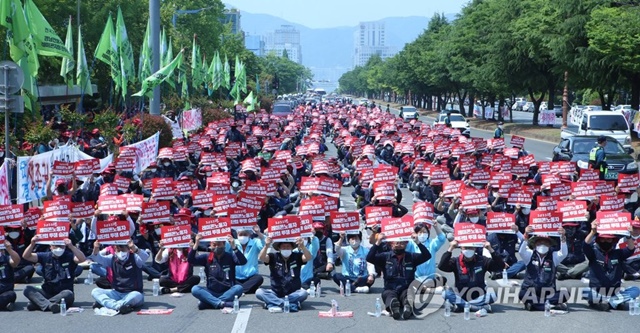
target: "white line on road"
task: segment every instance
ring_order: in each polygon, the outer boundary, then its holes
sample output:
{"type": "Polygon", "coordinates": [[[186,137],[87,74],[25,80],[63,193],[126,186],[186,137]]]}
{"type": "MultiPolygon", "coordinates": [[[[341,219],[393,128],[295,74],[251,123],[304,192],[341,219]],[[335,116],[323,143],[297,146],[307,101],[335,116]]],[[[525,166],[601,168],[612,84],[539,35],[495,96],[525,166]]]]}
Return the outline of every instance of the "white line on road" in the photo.
{"type": "Polygon", "coordinates": [[[241,308],[238,313],[231,332],[236,333],[244,333],[246,330],[251,312],[252,308],[241,308]]]}
{"type": "Polygon", "coordinates": [[[553,158],[549,157],[544,158],[548,160],[551,161],[553,160],[551,159],[553,158]]]}

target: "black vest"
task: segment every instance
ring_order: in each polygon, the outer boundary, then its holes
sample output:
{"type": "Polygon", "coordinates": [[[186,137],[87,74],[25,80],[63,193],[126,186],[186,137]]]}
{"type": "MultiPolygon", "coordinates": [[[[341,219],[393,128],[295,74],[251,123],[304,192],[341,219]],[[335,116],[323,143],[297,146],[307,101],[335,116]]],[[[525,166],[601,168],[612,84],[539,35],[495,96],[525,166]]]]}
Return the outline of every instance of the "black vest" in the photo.
{"type": "Polygon", "coordinates": [[[408,288],[410,284],[415,278],[415,266],[413,265],[411,253],[405,253],[404,258],[400,261],[394,252],[388,252],[385,265],[384,278],[384,286],[385,290],[395,290],[400,292],[408,288]]]}
{"type": "Polygon", "coordinates": [[[235,277],[235,263],[232,254],[226,252],[219,258],[215,256],[214,252],[210,252],[205,269],[207,273],[207,288],[217,293],[223,293],[230,289],[234,285],[236,284],[235,277]]]}
{"type": "Polygon", "coordinates": [[[595,257],[595,261],[590,261],[589,264],[590,271],[589,276],[589,287],[594,288],[617,288],[621,286],[621,281],[623,273],[623,264],[626,259],[623,255],[623,250],[615,249],[610,250],[606,255],[599,247],[596,242],[586,246],[592,246],[595,257]]]}
{"type": "Polygon", "coordinates": [[[327,256],[327,252],[326,243],[328,238],[326,236],[321,239],[319,243],[320,247],[319,248],[318,253],[313,262],[313,267],[315,268],[325,267],[328,261],[327,256]]]}
{"type": "Polygon", "coordinates": [[[302,253],[298,252],[293,252],[286,262],[280,253],[275,253],[270,259],[269,265],[270,269],[271,289],[275,292],[278,297],[283,297],[296,291],[301,289],[301,285],[300,272],[303,264],[302,259],[302,253]]]}
{"type": "Polygon", "coordinates": [[[66,248],[65,251],[61,257],[55,258],[51,252],[39,253],[38,256],[44,256],[41,262],[44,281],[42,288],[44,292],[51,295],[55,295],[65,290],[74,291],[74,273],[77,265],[74,261],[74,256],[73,252],[66,248]]]}
{"type": "Polygon", "coordinates": [[[544,288],[553,288],[555,291],[556,285],[556,268],[553,259],[553,252],[549,251],[545,257],[540,262],[538,252],[534,251],[529,262],[526,267],[525,276],[522,286],[522,289],[535,288],[537,294],[544,288]]]}
{"type": "Polygon", "coordinates": [[[137,266],[135,262],[135,255],[130,253],[126,261],[121,261],[114,255],[112,259],[112,269],[113,273],[112,288],[119,292],[126,293],[134,291],[143,292],[143,286],[142,269],[137,266]]]}
{"type": "Polygon", "coordinates": [[[13,268],[10,264],[10,256],[6,253],[1,255],[0,256],[0,294],[5,292],[14,290],[14,273],[13,268]]]}
{"type": "Polygon", "coordinates": [[[457,279],[455,282],[455,287],[463,298],[467,300],[471,300],[483,295],[486,288],[485,280],[484,279],[486,271],[484,267],[484,263],[482,255],[475,254],[474,261],[470,262],[465,262],[467,270],[467,274],[463,274],[459,259],[460,258],[456,258],[457,279]],[[467,290],[473,294],[467,294],[467,290]]]}

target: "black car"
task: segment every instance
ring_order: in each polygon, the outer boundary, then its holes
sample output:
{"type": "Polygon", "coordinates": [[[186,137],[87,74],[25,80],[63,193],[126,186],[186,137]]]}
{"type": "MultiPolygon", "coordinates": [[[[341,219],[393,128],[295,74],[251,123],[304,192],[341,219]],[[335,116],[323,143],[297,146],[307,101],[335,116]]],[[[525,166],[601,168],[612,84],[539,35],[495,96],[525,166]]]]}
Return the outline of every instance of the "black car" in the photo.
{"type": "MultiPolygon", "coordinates": [[[[578,168],[584,168],[588,167],[589,156],[591,149],[597,145],[597,136],[572,136],[564,139],[554,148],[552,161],[568,161],[577,162],[578,168]]],[[[635,160],[631,155],[634,151],[632,148],[625,148],[615,139],[611,137],[607,137],[607,143],[605,147],[606,159],[608,166],[608,172],[606,178],[609,180],[617,180],[619,173],[630,174],[638,173],[638,167],[635,160]]]]}
{"type": "Polygon", "coordinates": [[[273,105],[272,114],[272,115],[277,116],[287,116],[293,113],[293,108],[291,102],[287,101],[278,101],[273,105]]]}

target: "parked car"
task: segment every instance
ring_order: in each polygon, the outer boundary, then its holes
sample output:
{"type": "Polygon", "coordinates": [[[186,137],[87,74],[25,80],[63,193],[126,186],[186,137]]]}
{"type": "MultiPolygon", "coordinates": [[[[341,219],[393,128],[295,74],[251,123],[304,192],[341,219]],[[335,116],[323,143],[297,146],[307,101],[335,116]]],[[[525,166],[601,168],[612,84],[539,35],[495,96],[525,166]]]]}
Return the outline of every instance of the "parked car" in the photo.
{"type": "Polygon", "coordinates": [[[561,118],[563,115],[563,108],[560,106],[555,106],[554,109],[556,118],[561,118]]]}
{"type": "Polygon", "coordinates": [[[526,102],[524,106],[522,107],[522,111],[529,112],[534,112],[535,107],[533,102],[526,102]]]}
{"type": "Polygon", "coordinates": [[[444,124],[444,120],[447,115],[447,113],[451,113],[450,117],[451,127],[459,129],[462,135],[469,137],[470,135],[470,125],[466,119],[456,110],[443,110],[435,120],[434,124],[444,124]]]}
{"type": "Polygon", "coordinates": [[[402,116],[404,120],[408,120],[416,118],[417,114],[417,109],[413,106],[403,106],[401,107],[402,111],[402,116]]]}
{"type": "Polygon", "coordinates": [[[272,115],[277,116],[287,116],[291,114],[292,114],[292,105],[290,102],[286,101],[282,101],[274,104],[272,110],[272,115]]]}
{"type": "MultiPolygon", "coordinates": [[[[596,146],[598,136],[573,136],[562,139],[558,146],[554,147],[552,161],[569,161],[576,162],[578,168],[588,168],[589,154],[592,148],[596,146]]],[[[638,166],[631,154],[635,153],[632,147],[624,148],[614,137],[607,137],[607,142],[605,150],[608,167],[607,180],[617,180],[619,173],[626,174],[638,174],[638,166]]]]}
{"type": "Polygon", "coordinates": [[[567,138],[573,136],[598,136],[602,135],[615,138],[619,143],[625,147],[630,147],[631,143],[630,128],[622,112],[616,111],[591,111],[586,109],[577,113],[579,119],[572,119],[572,124],[567,128],[562,129],[561,134],[561,138],[567,138]]]}
{"type": "Polygon", "coordinates": [[[517,98],[512,106],[512,110],[519,111],[523,111],[523,108],[526,103],[527,103],[526,98],[518,97],[520,98],[517,98]]]}

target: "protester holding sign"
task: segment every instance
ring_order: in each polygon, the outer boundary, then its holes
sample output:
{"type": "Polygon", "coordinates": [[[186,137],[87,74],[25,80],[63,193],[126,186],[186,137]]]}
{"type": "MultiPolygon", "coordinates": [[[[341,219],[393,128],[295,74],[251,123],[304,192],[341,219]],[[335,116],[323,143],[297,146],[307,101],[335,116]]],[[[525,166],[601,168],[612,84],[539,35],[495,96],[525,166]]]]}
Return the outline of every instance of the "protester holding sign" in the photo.
{"type": "MultiPolygon", "coordinates": [[[[35,231],[25,227],[26,223],[23,220],[23,226],[4,226],[5,238],[10,243],[12,248],[21,257],[29,244],[31,243],[32,238],[35,234],[35,231]]],[[[14,273],[14,281],[17,283],[29,283],[35,271],[34,264],[26,260],[21,260],[18,265],[13,269],[14,273]]]]}
{"type": "Polygon", "coordinates": [[[40,289],[32,286],[26,286],[24,290],[24,295],[29,301],[26,308],[30,311],[40,310],[43,311],[50,311],[55,314],[60,312],[60,301],[64,298],[67,306],[72,307],[74,300],[74,282],[75,278],[74,274],[77,264],[86,260],[85,255],[77,248],[72,243],[70,239],[64,238],[64,245],[50,245],[50,252],[33,252],[40,235],[35,235],[32,239],[30,245],[24,250],[23,259],[33,263],[39,263],[42,267],[44,280],[40,289]]]}
{"type": "MultiPolygon", "coordinates": [[[[445,235],[438,223],[432,224],[435,232],[435,238],[429,238],[430,231],[432,226],[426,223],[416,223],[414,226],[414,231],[417,236],[417,242],[408,242],[406,250],[408,252],[415,253],[419,253],[419,250],[416,245],[417,243],[421,243],[427,248],[429,252],[434,254],[437,253],[444,243],[446,239],[445,235]]],[[[434,284],[435,285],[439,283],[442,285],[442,281],[436,281],[436,262],[433,257],[426,262],[417,266],[416,273],[416,279],[422,283],[430,279],[433,282],[427,282],[425,286],[434,284]]]]}
{"type": "Polygon", "coordinates": [[[159,264],[168,263],[168,275],[162,275],[159,280],[161,294],[177,293],[191,293],[193,286],[200,284],[200,277],[196,275],[193,275],[193,268],[187,258],[191,248],[165,248],[162,239],[159,243],[159,251],[154,260],[159,264]]]}
{"type": "Polygon", "coordinates": [[[20,257],[18,253],[14,251],[10,242],[5,240],[4,243],[4,249],[0,250],[0,311],[13,311],[14,306],[17,296],[14,290],[14,268],[16,268],[20,262],[20,257]]]}
{"type": "Polygon", "coordinates": [[[314,272],[313,276],[322,279],[330,279],[334,268],[334,246],[330,231],[326,230],[324,222],[314,222],[313,227],[315,231],[315,235],[318,239],[319,243],[319,250],[314,258],[309,260],[313,262],[314,272]]]}
{"type": "Polygon", "coordinates": [[[337,257],[341,258],[342,264],[342,269],[341,273],[335,273],[332,278],[337,285],[345,286],[349,283],[352,290],[358,293],[368,293],[375,280],[375,270],[374,266],[366,261],[369,250],[361,246],[362,236],[360,232],[357,234],[345,234],[343,231],[335,245],[335,253],[337,257]],[[346,236],[348,247],[341,247],[346,236]]]}
{"type": "Polygon", "coordinates": [[[393,318],[397,320],[401,318],[408,319],[413,315],[413,302],[408,297],[408,288],[415,278],[415,273],[417,266],[421,265],[432,257],[428,249],[421,243],[417,244],[420,253],[409,253],[405,251],[407,243],[406,241],[395,241],[391,243],[391,247],[392,251],[384,252],[380,251],[382,243],[386,237],[384,233],[377,233],[375,244],[371,247],[367,256],[367,262],[376,265],[384,266],[384,290],[382,294],[382,301],[393,318]]]}
{"type": "Polygon", "coordinates": [[[632,229],[629,237],[624,238],[619,241],[618,246],[620,248],[625,248],[629,239],[633,240],[635,244],[635,249],[633,255],[627,259],[624,263],[625,276],[624,277],[625,280],[636,280],[640,278],[640,221],[634,219],[631,224],[632,229]]]}
{"type": "Polygon", "coordinates": [[[260,301],[264,302],[267,309],[271,312],[282,312],[286,296],[290,304],[290,312],[295,312],[299,311],[301,307],[301,303],[305,301],[308,295],[307,291],[301,288],[302,284],[301,279],[301,269],[303,264],[311,260],[312,256],[308,249],[304,246],[304,242],[302,238],[298,237],[295,243],[289,242],[280,242],[273,244],[272,239],[268,236],[265,241],[265,246],[260,253],[260,259],[264,264],[269,266],[271,283],[271,289],[269,290],[262,288],[256,292],[256,296],[260,301]],[[267,253],[272,244],[277,253],[267,253]],[[297,246],[301,252],[295,252],[291,251],[297,246]]]}
{"type": "Polygon", "coordinates": [[[225,241],[213,241],[210,243],[212,252],[205,254],[201,254],[197,255],[198,245],[204,236],[197,234],[192,249],[189,253],[188,258],[188,262],[193,266],[204,266],[206,278],[206,287],[196,286],[192,287],[192,295],[199,300],[198,307],[199,310],[212,309],[221,309],[227,307],[233,307],[233,301],[235,296],[240,297],[243,292],[242,285],[238,284],[236,280],[236,267],[247,264],[247,260],[243,254],[237,247],[232,236],[228,235],[227,240],[231,248],[231,253],[225,251],[225,241]]]}
{"type": "Polygon", "coordinates": [[[616,249],[615,246],[620,236],[613,234],[602,234],[598,233],[598,222],[593,221],[591,225],[591,230],[585,239],[583,250],[585,255],[589,261],[589,289],[583,290],[583,298],[589,302],[590,307],[594,308],[601,311],[608,311],[609,309],[622,310],[629,310],[629,302],[640,296],[640,290],[637,286],[626,287],[621,290],[621,281],[623,274],[623,269],[624,261],[634,254],[635,246],[635,241],[631,238],[627,239],[626,247],[622,249],[616,249]]]}
{"type": "Polygon", "coordinates": [[[568,247],[568,251],[567,255],[557,267],[557,280],[572,279],[581,279],[589,269],[589,264],[584,254],[582,245],[588,233],[586,229],[587,225],[587,222],[581,222],[569,221],[563,223],[568,247]]]}
{"type": "Polygon", "coordinates": [[[258,237],[252,238],[251,231],[245,229],[237,231],[238,238],[235,240],[236,246],[245,257],[247,260],[247,264],[236,266],[236,281],[241,284],[244,294],[251,294],[255,293],[264,281],[263,277],[259,274],[258,268],[259,262],[258,258],[260,253],[264,247],[265,236],[261,232],[259,227],[256,224],[253,228],[253,232],[258,237]]]}
{"type": "Polygon", "coordinates": [[[121,314],[127,314],[137,308],[141,307],[144,301],[142,269],[149,255],[146,251],[141,251],[130,239],[126,245],[116,245],[116,254],[100,254],[100,241],[94,241],[94,250],[90,259],[105,267],[110,267],[112,272],[112,277],[111,290],[96,288],[92,290],[91,294],[95,301],[94,307],[105,307],[109,309],[117,311],[121,314]]]}
{"type": "Polygon", "coordinates": [[[553,308],[560,310],[567,310],[566,300],[570,297],[567,292],[557,290],[556,285],[556,268],[567,255],[567,245],[563,227],[558,228],[558,232],[561,236],[561,243],[559,252],[554,251],[556,241],[548,236],[539,235],[531,236],[534,230],[532,226],[527,226],[524,237],[519,231],[517,235],[521,242],[519,253],[522,260],[526,265],[525,277],[518,297],[524,304],[526,310],[531,311],[543,311],[545,307],[545,302],[549,302],[553,308]]]}

